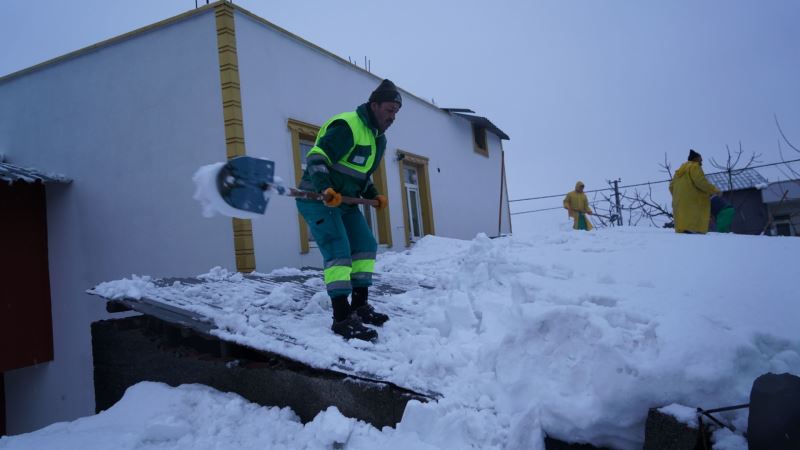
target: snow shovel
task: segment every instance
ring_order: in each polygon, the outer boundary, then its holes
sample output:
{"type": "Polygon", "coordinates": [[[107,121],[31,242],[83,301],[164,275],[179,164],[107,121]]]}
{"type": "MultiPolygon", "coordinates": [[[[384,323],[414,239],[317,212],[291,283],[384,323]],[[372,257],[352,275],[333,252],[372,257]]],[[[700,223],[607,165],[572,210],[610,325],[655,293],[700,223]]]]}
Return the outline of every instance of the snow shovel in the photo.
{"type": "MultiPolygon", "coordinates": [[[[300,190],[285,186],[274,174],[274,161],[246,156],[240,156],[231,159],[221,167],[216,177],[216,184],[218,192],[223,200],[230,206],[239,210],[260,214],[264,214],[269,200],[269,194],[274,193],[278,195],[308,199],[318,201],[327,201],[331,196],[320,193],[300,190]]],[[[362,204],[374,206],[378,206],[379,202],[375,200],[347,197],[342,197],[342,203],[349,204],[362,204]]]]}

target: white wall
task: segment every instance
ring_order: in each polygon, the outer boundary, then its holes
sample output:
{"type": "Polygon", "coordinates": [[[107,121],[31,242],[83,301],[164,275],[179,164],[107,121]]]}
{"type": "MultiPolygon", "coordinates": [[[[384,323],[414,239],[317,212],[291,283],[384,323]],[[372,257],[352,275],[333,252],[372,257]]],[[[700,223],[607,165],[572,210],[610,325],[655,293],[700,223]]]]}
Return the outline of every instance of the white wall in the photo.
{"type": "MultiPolygon", "coordinates": [[[[239,11],[235,16],[246,145],[248,155],[270,158],[276,162],[276,172],[290,183],[295,184],[290,131],[286,126],[289,118],[321,126],[331,115],[352,110],[365,101],[381,79],[333,58],[239,11]]],[[[398,149],[428,157],[436,235],[469,239],[481,232],[496,236],[500,203],[500,140],[489,132],[490,158],[473,152],[471,125],[468,121],[448,114],[407,94],[396,121],[387,133],[386,169],[391,221],[395,250],[405,245],[398,162],[394,159],[398,149]]],[[[320,266],[319,252],[300,255],[297,216],[294,200],[274,197],[264,218],[253,222],[257,270],[267,271],[277,266],[320,266]],[[272,259],[270,255],[287,255],[272,259]]]]}
{"type": "Polygon", "coordinates": [[[47,187],[49,252],[55,361],[5,373],[8,431],[12,434],[30,431],[56,421],[69,420],[94,413],[90,322],[107,317],[102,301],[83,292],[100,282],[144,274],[160,276],[193,276],[217,265],[235,269],[231,221],[227,218],[203,219],[193,195],[192,173],[201,165],[226,159],[214,14],[213,10],[0,82],[0,149],[12,164],[61,173],[75,180],[71,185],[47,187]]]}

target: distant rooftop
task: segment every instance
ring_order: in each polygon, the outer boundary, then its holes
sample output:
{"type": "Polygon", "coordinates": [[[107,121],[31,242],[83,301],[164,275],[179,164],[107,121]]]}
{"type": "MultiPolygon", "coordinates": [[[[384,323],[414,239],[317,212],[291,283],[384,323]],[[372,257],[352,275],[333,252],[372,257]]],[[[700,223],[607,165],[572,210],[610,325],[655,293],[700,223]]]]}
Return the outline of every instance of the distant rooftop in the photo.
{"type": "Polygon", "coordinates": [[[6,163],[0,162],[0,181],[4,181],[10,184],[19,181],[30,183],[42,182],[43,183],[70,183],[72,180],[60,174],[46,173],[36,169],[20,167],[6,163]]]}
{"type": "Polygon", "coordinates": [[[733,170],[730,179],[727,172],[722,172],[706,174],[706,179],[722,191],[733,191],[747,189],[765,187],[769,181],[754,169],[743,169],[741,170],[733,170]]]}

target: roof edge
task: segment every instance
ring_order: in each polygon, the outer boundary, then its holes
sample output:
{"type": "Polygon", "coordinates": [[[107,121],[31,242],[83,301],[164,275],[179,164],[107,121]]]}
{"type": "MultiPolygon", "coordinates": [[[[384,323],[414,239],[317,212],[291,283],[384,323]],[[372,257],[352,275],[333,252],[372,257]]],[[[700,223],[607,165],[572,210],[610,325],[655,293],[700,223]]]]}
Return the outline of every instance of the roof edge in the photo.
{"type": "Polygon", "coordinates": [[[59,183],[70,184],[72,180],[64,175],[55,173],[46,173],[37,169],[31,168],[27,168],[15,165],[5,162],[0,162],[0,181],[4,181],[12,184],[16,182],[33,183],[40,182],[44,184],[49,183],[59,183]]]}
{"type": "Polygon", "coordinates": [[[467,120],[473,124],[487,129],[493,133],[502,140],[510,140],[509,136],[495,125],[487,118],[483,116],[461,113],[463,112],[449,112],[450,114],[461,117],[467,120]]]}
{"type": "MultiPolygon", "coordinates": [[[[255,21],[273,29],[302,44],[307,46],[315,51],[331,58],[338,62],[346,65],[374,78],[381,82],[384,78],[344,59],[337,55],[279,26],[236,4],[230,3],[234,8],[255,21]]],[[[413,98],[434,109],[445,112],[433,103],[398,86],[398,89],[408,96],[413,98]]]]}

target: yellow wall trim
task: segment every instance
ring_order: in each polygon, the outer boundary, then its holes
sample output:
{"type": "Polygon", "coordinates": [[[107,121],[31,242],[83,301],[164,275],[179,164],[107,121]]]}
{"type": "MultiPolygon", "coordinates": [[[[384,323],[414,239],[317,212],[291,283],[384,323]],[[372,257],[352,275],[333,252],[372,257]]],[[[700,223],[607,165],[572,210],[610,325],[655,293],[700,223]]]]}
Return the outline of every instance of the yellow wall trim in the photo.
{"type": "Polygon", "coordinates": [[[435,229],[430,184],[429,179],[428,166],[429,158],[398,149],[396,153],[399,159],[399,174],[401,199],[404,221],[405,246],[411,246],[411,241],[410,236],[412,231],[409,229],[410,219],[409,221],[410,214],[406,200],[407,192],[405,185],[405,177],[404,170],[406,166],[417,168],[419,190],[420,190],[420,204],[423,233],[423,235],[435,235],[435,229]]]}
{"type": "MultiPolygon", "coordinates": [[[[294,119],[288,118],[287,126],[291,133],[295,180],[295,186],[299,185],[302,177],[302,158],[300,152],[300,140],[303,139],[314,143],[320,127],[294,119]]],[[[300,254],[307,254],[310,250],[308,227],[302,215],[298,212],[298,221],[300,237],[300,254]]]]}
{"type": "MultiPolygon", "coordinates": [[[[214,4],[219,62],[220,78],[226,150],[226,155],[228,159],[246,154],[244,137],[244,130],[236,42],[234,15],[234,8],[230,3],[222,2],[214,4]]],[[[256,270],[256,265],[252,224],[250,220],[233,218],[232,223],[236,265],[237,271],[248,273],[256,270]]]]}

